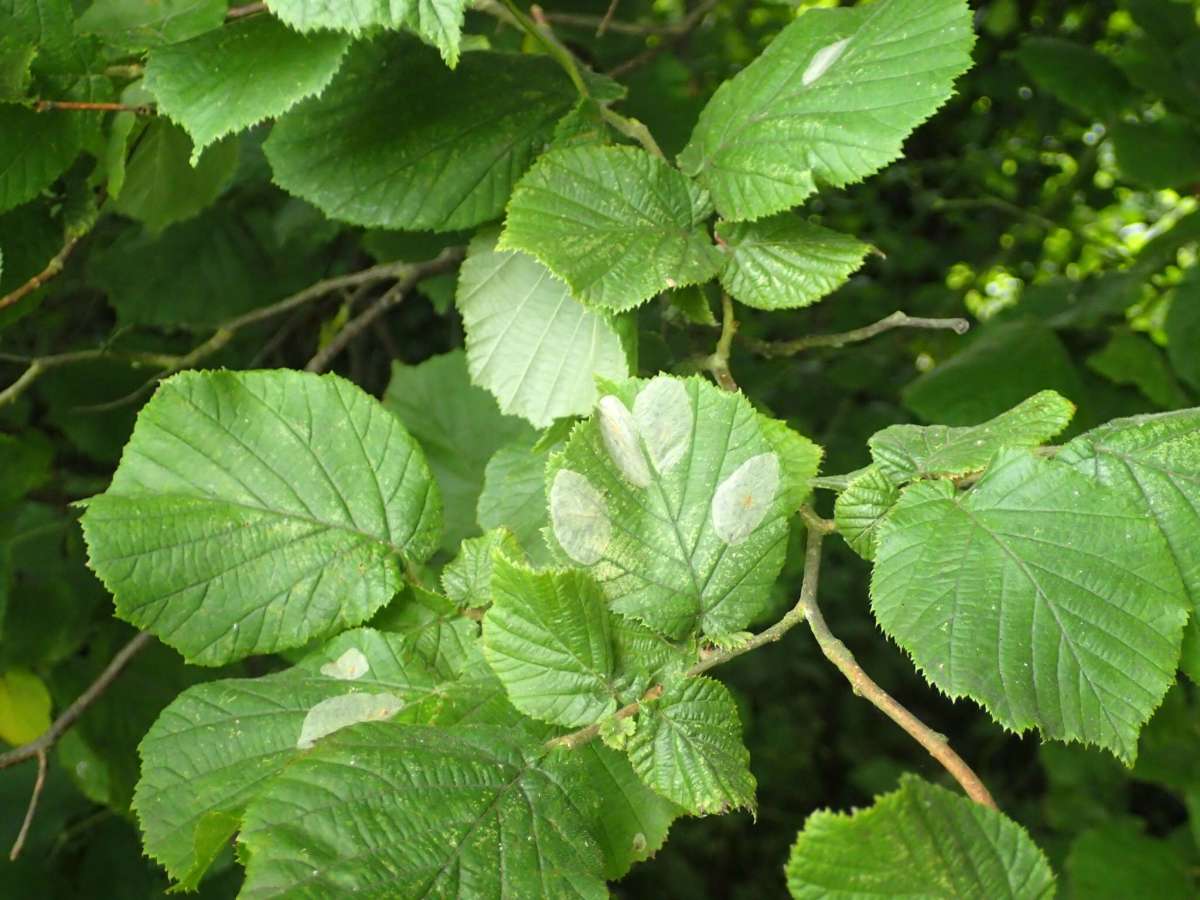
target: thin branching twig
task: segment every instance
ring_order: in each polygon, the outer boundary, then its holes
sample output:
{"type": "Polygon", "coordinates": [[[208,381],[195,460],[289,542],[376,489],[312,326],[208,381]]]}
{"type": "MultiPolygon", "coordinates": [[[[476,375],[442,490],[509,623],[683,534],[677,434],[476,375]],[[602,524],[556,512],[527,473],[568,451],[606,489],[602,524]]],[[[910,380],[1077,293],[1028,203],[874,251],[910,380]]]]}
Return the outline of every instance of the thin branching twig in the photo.
{"type": "Polygon", "coordinates": [[[840,348],[848,344],[865,341],[893,329],[904,328],[935,330],[950,330],[962,336],[970,329],[970,322],[963,318],[930,318],[912,317],[900,310],[870,325],[840,333],[807,336],[785,341],[766,341],[750,338],[743,338],[743,342],[751,351],[768,358],[790,356],[818,348],[840,348]]]}

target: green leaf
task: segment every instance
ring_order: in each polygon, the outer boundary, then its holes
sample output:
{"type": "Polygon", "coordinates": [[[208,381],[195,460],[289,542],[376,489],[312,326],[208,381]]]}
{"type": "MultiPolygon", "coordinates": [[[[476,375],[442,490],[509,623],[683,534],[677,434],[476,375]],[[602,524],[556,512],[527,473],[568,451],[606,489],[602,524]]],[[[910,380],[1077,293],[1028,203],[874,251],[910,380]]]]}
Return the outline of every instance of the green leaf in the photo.
{"type": "Polygon", "coordinates": [[[1113,125],[1110,134],[1117,164],[1123,175],[1130,181],[1148,189],[1162,189],[1182,187],[1200,178],[1200,133],[1191,122],[1178,117],[1168,115],[1156,121],[1140,123],[1118,122],[1113,125]]]}
{"type": "Polygon", "coordinates": [[[3,469],[0,475],[0,509],[18,500],[50,479],[54,454],[52,444],[39,432],[32,430],[20,436],[0,433],[0,457],[3,461],[3,469]]]}
{"type": "Polygon", "coordinates": [[[533,570],[497,557],[493,565],[493,604],[483,621],[483,645],[486,658],[506,689],[513,705],[520,711],[539,720],[571,728],[587,725],[617,710],[617,697],[614,685],[614,653],[609,611],[599,590],[587,575],[577,570],[533,570]]]}
{"type": "Polygon", "coordinates": [[[909,384],[902,395],[906,406],[925,420],[956,425],[973,425],[1005,412],[1040,391],[1049,389],[1069,398],[1083,398],[1083,384],[1066,349],[1053,331],[1040,321],[1026,318],[983,328],[967,346],[909,384]]]}
{"type": "Polygon", "coordinates": [[[77,122],[71,119],[73,112],[57,110],[38,112],[23,106],[0,103],[0,212],[14,208],[35,197],[54,182],[70,165],[82,148],[82,134],[77,122]]]}
{"type": "Polygon", "coordinates": [[[525,553],[510,532],[504,528],[495,528],[480,536],[463,541],[458,556],[443,569],[441,576],[442,585],[447,597],[461,608],[485,608],[492,603],[492,583],[494,555],[499,553],[514,563],[525,563],[525,553]]]}
{"type": "Polygon", "coordinates": [[[1145,518],[1155,523],[1167,543],[1168,556],[1182,582],[1192,617],[1188,629],[1195,641],[1200,635],[1200,556],[1193,549],[1200,526],[1200,408],[1169,413],[1116,420],[1076,438],[1062,449],[1056,459],[1128,498],[1145,518]]]}
{"type": "Polygon", "coordinates": [[[721,814],[737,808],[755,809],[755,780],[749,769],[749,754],[742,742],[737,706],[731,694],[721,683],[706,677],[679,679],[657,700],[644,702],[638,715],[637,730],[628,743],[629,760],[641,779],[658,793],[696,815],[721,814]]]}
{"type": "Polygon", "coordinates": [[[954,898],[958,900],[994,900],[1001,897],[1028,899],[1054,897],[1056,880],[1045,857],[1022,827],[998,812],[911,776],[904,776],[898,790],[878,798],[872,806],[849,815],[823,811],[811,814],[792,849],[786,870],[789,891],[795,900],[824,900],[828,898],[954,898]]]}
{"type": "MultiPolygon", "coordinates": [[[[595,741],[570,751],[581,758],[586,769],[588,782],[601,798],[601,806],[596,816],[598,827],[593,832],[603,852],[605,862],[603,875],[606,880],[615,880],[624,876],[634,864],[651,858],[664,845],[671,823],[684,812],[680,807],[654,792],[641,781],[624,754],[595,741]]],[[[632,725],[632,719],[615,720],[632,725]]]]}
{"type": "Polygon", "coordinates": [[[150,630],[193,662],[209,665],[290,647],[362,622],[389,600],[401,586],[400,558],[419,563],[436,547],[441,515],[439,495],[419,448],[400,423],[357,387],[337,377],[282,372],[186,372],[166,380],[143,409],[109,490],[89,501],[82,521],[91,565],[115,597],[119,617],[150,630]]]}
{"type": "Polygon", "coordinates": [[[133,802],[148,851],[183,888],[193,889],[220,849],[227,843],[248,803],[261,792],[268,781],[302,753],[306,726],[314,714],[348,698],[390,698],[395,702],[393,715],[398,721],[427,722],[434,718],[441,700],[438,677],[410,647],[404,637],[362,629],[342,634],[292,668],[256,679],[230,679],[198,685],[183,691],[162,713],[141,744],[142,773],[133,802]]]}
{"type": "Polygon", "coordinates": [[[457,679],[472,666],[485,671],[490,682],[489,693],[503,695],[503,688],[487,669],[477,645],[478,626],[462,614],[462,609],[448,598],[415,585],[411,586],[371,620],[372,627],[404,636],[410,646],[444,677],[457,679]]]}
{"type": "Polygon", "coordinates": [[[876,466],[872,465],[853,478],[835,502],[835,521],[838,531],[854,551],[865,560],[874,560],[876,553],[879,527],[899,499],[900,493],[895,483],[876,466]]]}
{"type": "Polygon", "coordinates": [[[415,366],[393,363],[391,378],[383,400],[384,406],[394,413],[421,445],[441,491],[446,529],[442,542],[443,549],[454,552],[465,537],[480,533],[476,523],[476,507],[483,485],[485,468],[495,451],[506,443],[532,435],[532,430],[518,419],[501,414],[493,398],[470,382],[463,351],[458,350],[430,358],[415,366]]]}
{"type": "Polygon", "coordinates": [[[120,194],[113,202],[115,209],[144,223],[151,232],[159,232],[172,223],[193,217],[216,199],[233,176],[238,160],[238,144],[230,139],[214,145],[202,154],[194,168],[189,161],[193,151],[191,141],[183,130],[169,121],[159,118],[146,125],[127,164],[124,184],[120,194]]]}
{"type": "Polygon", "coordinates": [[[250,807],[239,841],[249,859],[243,897],[348,895],[442,898],[472,896],[603,898],[602,856],[588,829],[588,812],[598,806],[579,761],[564,751],[540,758],[541,745],[520,742],[508,730],[475,727],[452,730],[377,722],[348,730],[286,768],[250,807]]]}
{"type": "MultiPolygon", "coordinates": [[[[699,378],[684,380],[661,376],[648,381],[634,380],[610,388],[591,419],[575,428],[564,450],[552,457],[546,473],[554,550],[563,559],[588,568],[616,612],[636,617],[670,637],[683,637],[699,629],[710,635],[741,630],[762,610],[786,553],[791,490],[779,453],[766,435],[763,423],[742,395],[725,392],[699,378]]],[[[813,447],[812,475],[820,455],[813,447]]]]}
{"type": "Polygon", "coordinates": [[[871,592],[874,612],[881,627],[909,653],[928,680],[952,697],[967,696],[981,703],[998,723],[1018,732],[1036,726],[1048,738],[1103,746],[1130,765],[1136,756],[1138,732],[1174,680],[1186,610],[1184,593],[1168,546],[1159,529],[1124,492],[1113,491],[1060,463],[1038,459],[1023,451],[1001,450],[973,490],[957,496],[950,481],[923,481],[909,486],[881,528],[871,592]]]}
{"type": "Polygon", "coordinates": [[[1200,345],[1200,273],[1194,273],[1173,291],[1165,325],[1168,342],[1168,356],[1177,375],[1194,389],[1200,392],[1200,354],[1195,351],[1200,345]]]}
{"type": "Polygon", "coordinates": [[[735,298],[746,305],[767,310],[807,307],[839,288],[861,265],[871,247],[847,235],[815,225],[793,215],[782,214],[760,222],[748,223],[719,223],[716,229],[717,237],[729,255],[720,275],[722,285],[735,298]]]}
{"type": "Polygon", "coordinates": [[[469,53],[455,72],[449,73],[434,54],[410,39],[391,37],[357,43],[348,54],[341,70],[320,98],[306,100],[280,119],[264,147],[279,186],[311,202],[332,218],[360,225],[399,229],[447,231],[473,227],[499,216],[514,184],[576,97],[570,83],[550,58],[485,52],[469,53]]]}
{"type": "Polygon", "coordinates": [[[37,738],[51,726],[51,697],[44,683],[37,675],[25,668],[14,668],[0,674],[0,739],[14,746],[24,744],[37,738]]]}
{"type": "Polygon", "coordinates": [[[271,13],[301,32],[328,29],[345,31],[358,35],[376,28],[405,29],[414,33],[439,50],[446,63],[453,68],[458,62],[466,0],[353,0],[342,0],[332,3],[322,0],[271,0],[271,13]]]}
{"type": "Polygon", "coordinates": [[[971,15],[965,0],[882,0],[865,7],[832,10],[809,9],[784,29],[758,58],[719,88],[702,113],[687,148],[678,156],[681,169],[709,189],[722,217],[731,221],[752,220],[794,207],[815,192],[820,181],[839,187],[862,180],[899,157],[904,139],[950,97],[955,79],[969,68],[972,44],[971,15]]]}
{"type": "MultiPolygon", "coordinates": [[[[223,203],[184,221],[175,223],[159,233],[137,228],[123,229],[111,245],[96,249],[88,257],[88,277],[106,294],[121,326],[150,325],[206,330],[279,298],[305,269],[274,258],[270,247],[259,241],[223,203]]],[[[102,400],[122,395],[114,392],[102,400]]]]}
{"type": "Polygon", "coordinates": [[[31,78],[31,66],[37,53],[37,48],[32,44],[15,39],[8,34],[0,38],[0,102],[19,101],[24,97],[30,86],[31,78]]]}
{"type": "Polygon", "coordinates": [[[549,521],[545,483],[545,471],[548,453],[533,449],[531,440],[512,442],[498,450],[488,463],[478,505],[478,522],[483,529],[506,528],[511,532],[534,563],[541,564],[551,561],[543,532],[549,521]]]}
{"type": "Polygon", "coordinates": [[[896,425],[876,433],[868,440],[875,466],[895,484],[899,485],[911,480],[928,477],[960,476],[983,470],[996,451],[1003,447],[1037,447],[1058,434],[1068,425],[1075,411],[1074,404],[1053,391],[1042,391],[1023,401],[1012,409],[978,425],[967,427],[896,425]]]}
{"type": "Polygon", "coordinates": [[[1023,40],[1016,54],[1017,59],[1036,84],[1063,102],[1089,116],[1106,123],[1113,122],[1122,111],[1137,100],[1136,94],[1120,69],[1105,56],[1089,47],[1073,41],[1050,37],[1031,37],[1023,40]]]}
{"type": "Polygon", "coordinates": [[[1188,398],[1176,380],[1163,354],[1148,337],[1123,330],[1113,335],[1105,347],[1087,358],[1088,367],[1117,384],[1133,386],[1160,408],[1176,408],[1186,404],[1188,398]]]}
{"type": "Polygon", "coordinates": [[[76,22],[76,33],[98,35],[104,42],[132,51],[181,42],[222,26],[228,6],[228,0],[124,0],[95,0],[76,22]]]}
{"type": "Polygon", "coordinates": [[[1080,833],[1072,844],[1065,861],[1065,873],[1069,881],[1072,897],[1094,900],[1126,900],[1131,897],[1152,897],[1156,900],[1189,900],[1196,896],[1196,884],[1189,870],[1189,857],[1168,843],[1142,834],[1138,825],[1128,821],[1115,821],[1080,833]]]}
{"type": "Polygon", "coordinates": [[[203,149],[225,135],[238,132],[268,118],[279,116],[304,98],[322,93],[337,72],[350,41],[347,36],[333,33],[299,34],[266,15],[245,18],[182,43],[152,49],[147,58],[144,84],[157,100],[159,111],[184,127],[194,141],[191,162],[195,164],[203,149]]]}
{"type": "Polygon", "coordinates": [[[496,251],[496,232],[486,230],[473,240],[459,278],[456,301],[465,326],[467,359],[473,381],[494,395],[503,411],[524,417],[538,427],[547,427],[557,418],[587,413],[597,400],[595,378],[617,379],[629,376],[628,364],[619,338],[604,315],[588,309],[572,297],[568,288],[535,259],[522,253],[496,251]]]}
{"type": "Polygon", "coordinates": [[[521,250],[533,255],[567,283],[575,297],[588,304],[616,311],[630,310],[665,289],[707,281],[716,275],[722,258],[703,224],[711,211],[706,194],[663,161],[638,148],[586,146],[550,152],[541,157],[514,189],[499,247],[504,250],[521,250]]]}

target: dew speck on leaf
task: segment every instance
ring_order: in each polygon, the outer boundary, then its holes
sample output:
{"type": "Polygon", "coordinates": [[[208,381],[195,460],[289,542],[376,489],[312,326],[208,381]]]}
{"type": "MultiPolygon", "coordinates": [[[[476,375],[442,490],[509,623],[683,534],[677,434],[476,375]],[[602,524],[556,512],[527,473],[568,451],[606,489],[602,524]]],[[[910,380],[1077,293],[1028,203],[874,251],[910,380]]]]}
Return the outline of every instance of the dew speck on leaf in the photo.
{"type": "Polygon", "coordinates": [[[691,404],[684,385],[676,379],[661,376],[652,380],[638,395],[634,403],[633,417],[655,467],[661,475],[667,473],[682,459],[690,443],[692,424],[691,404]]]}
{"type": "Polygon", "coordinates": [[[777,455],[770,452],[751,457],[722,482],[715,493],[712,503],[712,522],[717,535],[729,545],[741,543],[761,524],[777,494],[780,481],[780,467],[777,455]]]}
{"type": "Polygon", "coordinates": [[[552,528],[561,547],[571,559],[582,565],[591,565],[599,561],[611,538],[611,524],[602,497],[584,476],[570,469],[562,469],[556,475],[550,491],[549,503],[552,528]]]}
{"type": "Polygon", "coordinates": [[[603,396],[598,405],[598,425],[603,442],[610,458],[627,480],[636,486],[644,488],[650,484],[651,476],[645,456],[640,445],[638,426],[629,410],[619,398],[611,395],[603,396]]]}
{"type": "Polygon", "coordinates": [[[320,673],[324,676],[341,680],[356,680],[367,674],[370,670],[369,664],[364,654],[358,648],[349,648],[335,661],[321,666],[320,673]]]}

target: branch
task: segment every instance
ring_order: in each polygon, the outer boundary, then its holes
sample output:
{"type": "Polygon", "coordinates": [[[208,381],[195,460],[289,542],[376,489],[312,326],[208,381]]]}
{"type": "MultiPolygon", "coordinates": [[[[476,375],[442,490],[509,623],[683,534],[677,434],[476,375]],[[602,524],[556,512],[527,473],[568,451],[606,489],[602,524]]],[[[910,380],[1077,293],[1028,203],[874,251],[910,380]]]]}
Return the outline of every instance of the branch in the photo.
{"type": "Polygon", "coordinates": [[[610,70],[606,74],[614,78],[618,78],[652,61],[665,51],[673,49],[685,40],[718,5],[721,0],[703,0],[693,11],[688,14],[664,40],[610,70]]]}
{"type": "Polygon", "coordinates": [[[254,2],[239,6],[230,7],[227,11],[226,16],[226,21],[234,20],[261,13],[267,11],[267,6],[265,2],[254,2]]]}
{"type": "Polygon", "coordinates": [[[722,292],[722,329],[714,353],[705,359],[704,366],[713,376],[722,389],[735,392],[739,390],[738,386],[732,375],[729,365],[732,342],[738,328],[738,323],[734,317],[733,303],[728,293],[722,292]]]}
{"type": "Polygon", "coordinates": [[[52,110],[79,111],[128,112],[143,116],[151,116],[156,115],[155,109],[149,105],[132,105],[114,102],[61,101],[57,100],[40,99],[33,101],[34,111],[41,112],[52,110]]]}
{"type": "MultiPolygon", "coordinates": [[[[684,20],[672,24],[649,23],[645,24],[609,18],[604,31],[633,35],[672,35],[681,33],[684,20]]],[[[546,13],[545,18],[550,23],[563,26],[597,31],[597,37],[601,25],[605,24],[605,17],[567,13],[546,13]]]]}
{"type": "Polygon", "coordinates": [[[107,359],[125,360],[136,366],[151,366],[167,368],[176,364],[179,358],[171,355],[150,353],[113,351],[105,348],[85,350],[34,358],[13,357],[6,354],[0,355],[0,361],[10,361],[27,362],[27,367],[18,379],[0,392],[0,408],[12,403],[22,394],[45,372],[58,367],[76,363],[107,359]]]}
{"type": "Polygon", "coordinates": [[[923,747],[951,774],[971,799],[983,806],[996,808],[995,802],[979,777],[950,746],[946,738],[929,728],[871,679],[860,666],[849,649],[831,633],[818,606],[815,573],[810,590],[809,573],[819,568],[821,544],[824,534],[834,529],[832,523],[818,517],[806,508],[802,513],[809,527],[805,574],[805,585],[798,604],[822,652],[849,681],[855,695],[865,698],[891,719],[923,747]]]}
{"type": "Polygon", "coordinates": [[[15,861],[19,856],[26,840],[35,815],[40,797],[44,788],[47,769],[47,754],[45,750],[39,749],[36,754],[38,762],[38,768],[35,783],[19,833],[10,851],[9,857],[10,861],[15,861]]]}
{"type": "Polygon", "coordinates": [[[310,372],[323,372],[338,354],[382,315],[402,302],[420,280],[448,271],[458,265],[466,254],[462,247],[453,247],[445,250],[433,260],[411,267],[409,271],[368,308],[348,322],[325,347],[321,348],[309,361],[304,370],[310,372]]]}
{"type": "MultiPolygon", "coordinates": [[[[855,694],[868,700],[896,723],[928,751],[955,779],[971,799],[982,805],[995,808],[996,804],[986,787],[974,772],[949,745],[945,737],[931,730],[872,680],[860,667],[847,647],[829,631],[817,602],[822,546],[825,536],[835,530],[834,523],[818,516],[806,506],[800,511],[807,527],[806,557],[800,595],[795,605],[776,623],[739,646],[712,653],[687,670],[683,677],[694,677],[764,645],[778,641],[795,626],[806,620],[823,653],[849,681],[855,694]]],[[[562,748],[575,749],[599,736],[601,723],[598,722],[546,742],[546,749],[562,748]]],[[[620,719],[636,715],[644,704],[660,697],[665,687],[659,684],[648,690],[642,697],[618,710],[613,717],[620,719]]]]}
{"type": "Polygon", "coordinates": [[[194,367],[227,345],[237,332],[246,327],[282,314],[341,290],[393,279],[404,279],[412,272],[423,271],[423,267],[432,265],[435,261],[420,264],[398,263],[385,263],[352,273],[325,279],[271,305],[254,310],[223,323],[210,337],[185,355],[173,358],[171,364],[163,371],[129,394],[109,402],[80,408],[89,412],[103,412],[136,400],[154,387],[159,381],[175,373],[194,367]]]}
{"type": "Polygon", "coordinates": [[[113,658],[92,684],[36,739],[0,755],[0,770],[46,753],[75,723],[90,706],[108,689],[132,658],[154,638],[149,632],[140,632],[125,645],[113,658]]]}
{"type": "Polygon", "coordinates": [[[965,334],[970,328],[970,322],[963,318],[929,318],[911,317],[900,310],[870,325],[842,333],[819,335],[811,335],[787,341],[766,341],[748,338],[743,340],[752,351],[768,358],[795,355],[811,349],[822,348],[839,348],[848,344],[865,341],[885,332],[899,328],[912,328],[934,330],[950,330],[960,335],[965,334]]]}
{"type": "Polygon", "coordinates": [[[81,234],[70,237],[59,251],[47,264],[43,270],[9,293],[0,298],[0,310],[12,305],[24,298],[58,275],[63,269],[67,260],[83,235],[81,234]]]}

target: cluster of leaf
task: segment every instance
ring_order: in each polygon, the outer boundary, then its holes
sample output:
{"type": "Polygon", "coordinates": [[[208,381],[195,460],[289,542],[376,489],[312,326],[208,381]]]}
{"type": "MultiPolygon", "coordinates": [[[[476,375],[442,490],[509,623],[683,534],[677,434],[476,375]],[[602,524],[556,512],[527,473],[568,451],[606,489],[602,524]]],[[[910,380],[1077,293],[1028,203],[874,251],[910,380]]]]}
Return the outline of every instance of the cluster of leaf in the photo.
{"type": "MultiPolygon", "coordinates": [[[[86,366],[49,373],[5,415],[0,562],[0,738],[26,741],[96,673],[128,630],[110,620],[64,500],[92,494],[82,521],[89,563],[116,600],[117,616],[163,640],[56,751],[88,800],[136,814],[145,849],[177,883],[219,896],[238,887],[229,838],[245,871],[244,895],[593,896],[659,850],[677,818],[757,808],[747,701],[705,672],[779,612],[801,556],[792,517],[814,487],[833,489],[836,530],[872,566],[872,617],[943,694],[973,699],[1004,729],[1106,748],[1145,780],[1197,801],[1195,701],[1175,669],[1199,676],[1200,415],[1185,408],[1197,383],[1196,212],[1162,194],[1151,241],[1103,254],[1105,205],[1084,194],[1115,178],[1157,189],[1187,184],[1197,23],[1186,4],[1129,3],[1099,44],[1035,36],[976,71],[981,97],[1020,66],[1110,148],[1031,201],[1020,178],[997,184],[977,165],[979,198],[1043,210],[1003,235],[1001,259],[972,271],[966,305],[985,322],[958,352],[936,338],[824,365],[735,360],[748,400],[698,378],[630,375],[693,368],[697,335],[711,347],[713,279],[736,301],[750,337],[855,323],[908,290],[933,312],[958,311],[952,291],[914,295],[997,234],[974,226],[933,251],[903,207],[923,202],[921,160],[837,195],[896,159],[908,134],[948,99],[975,40],[962,0],[896,0],[789,15],[734,3],[687,49],[718,61],[686,69],[683,47],[621,85],[584,65],[638,48],[636,37],[561,43],[531,22],[525,45],[461,3],[279,2],[246,17],[222,3],[97,1],[77,16],[70,2],[12,0],[0,44],[0,294],[87,235],[85,270],[66,273],[57,297],[88,298],[104,352],[86,366]],[[461,341],[405,310],[418,366],[395,365],[382,405],[347,380],[288,372],[189,372],[167,379],[141,411],[78,412],[143,384],[121,353],[186,355],[200,334],[364,259],[417,261],[466,242],[462,269],[419,285],[437,313],[458,309],[461,341]],[[872,244],[900,276],[853,281],[872,244]],[[764,409],[822,437],[829,470],[852,474],[817,480],[822,449],[764,409]],[[916,356],[926,373],[903,387],[889,370],[916,356]],[[61,108],[70,103],[120,103],[122,112],[61,108]],[[1018,302],[1003,297],[1016,271],[1027,282],[1018,302]],[[838,303],[805,309],[844,284],[838,303]],[[891,425],[910,413],[937,426],[891,425]]],[[[910,776],[866,811],[811,816],[791,851],[785,877],[793,895],[1049,896],[1055,876],[1025,830],[1007,817],[910,776]]],[[[1049,743],[1040,760],[1051,788],[1043,815],[1020,809],[1080,896],[1121,895],[1111,860],[1134,855],[1166,892],[1189,895],[1191,851],[1120,819],[1121,769],[1097,755],[1049,743]],[[1088,808],[1079,767],[1109,792],[1088,808]]],[[[0,314],[34,353],[59,350],[81,331],[44,288],[0,314]]],[[[981,139],[969,115],[942,147],[965,158],[1024,154],[1030,116],[981,139]]],[[[336,333],[363,298],[349,295],[329,319],[293,321],[301,360],[336,333]]],[[[77,870],[130,854],[128,834],[112,827],[86,848],[77,870]]],[[[1019,32],[1017,3],[993,2],[980,21],[997,46],[1019,32]]],[[[240,337],[217,362],[254,369],[269,335],[240,337]]],[[[772,810],[788,842],[811,803],[772,810]]],[[[750,878],[779,891],[781,856],[763,852],[771,871],[750,878]]],[[[956,219],[945,195],[920,211],[956,219]]],[[[858,775],[868,797],[895,782],[858,775]]],[[[83,820],[78,799],[56,821],[83,820]]],[[[1136,193],[1116,213],[1142,214],[1136,193]]]]}

